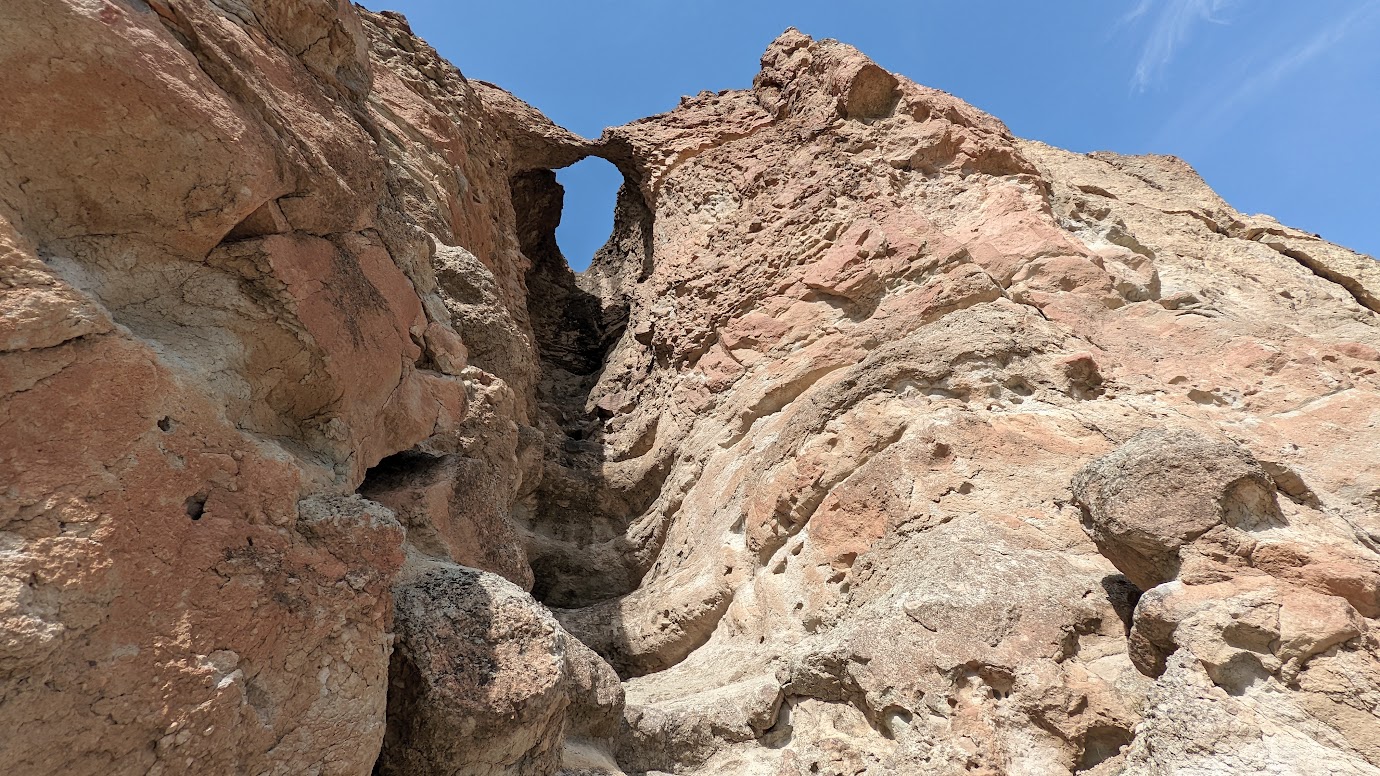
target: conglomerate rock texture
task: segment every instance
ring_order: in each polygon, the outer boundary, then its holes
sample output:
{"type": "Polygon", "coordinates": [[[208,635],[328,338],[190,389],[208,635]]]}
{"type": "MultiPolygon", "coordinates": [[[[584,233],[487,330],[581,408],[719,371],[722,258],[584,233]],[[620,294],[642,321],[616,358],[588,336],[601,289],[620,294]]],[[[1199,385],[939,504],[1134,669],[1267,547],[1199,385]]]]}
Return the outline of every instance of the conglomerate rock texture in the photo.
{"type": "Polygon", "coordinates": [[[1003,124],[955,98],[888,73],[848,46],[788,31],[769,46],[752,89],[686,97],[675,110],[582,140],[496,87],[465,78],[410,32],[404,19],[331,0],[9,0],[0,14],[0,542],[0,761],[14,774],[1120,774],[1380,774],[1380,273],[1372,259],[1227,205],[1177,158],[1075,154],[1013,137],[1003,124]],[[586,273],[571,273],[554,239],[563,197],[552,171],[594,154],[623,171],[613,236],[586,273]]]}

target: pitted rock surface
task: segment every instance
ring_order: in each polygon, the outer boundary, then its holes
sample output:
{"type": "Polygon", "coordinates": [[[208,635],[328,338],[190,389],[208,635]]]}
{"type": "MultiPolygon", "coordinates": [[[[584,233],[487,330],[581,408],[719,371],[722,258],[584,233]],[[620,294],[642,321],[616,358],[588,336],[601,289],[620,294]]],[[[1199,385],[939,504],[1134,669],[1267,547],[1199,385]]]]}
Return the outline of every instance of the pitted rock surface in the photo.
{"type": "Polygon", "coordinates": [[[996,117],[882,69],[852,47],[789,30],[768,47],[752,88],[686,97],[675,110],[581,139],[495,86],[466,79],[391,13],[374,14],[339,0],[12,0],[0,18],[0,326],[0,758],[14,774],[1034,774],[1380,774],[1380,428],[1380,275],[1373,260],[1225,203],[1180,159],[1072,153],[1014,137],[996,117]],[[551,171],[596,154],[624,173],[612,237],[586,273],[571,272],[554,238],[564,194],[551,171]]]}

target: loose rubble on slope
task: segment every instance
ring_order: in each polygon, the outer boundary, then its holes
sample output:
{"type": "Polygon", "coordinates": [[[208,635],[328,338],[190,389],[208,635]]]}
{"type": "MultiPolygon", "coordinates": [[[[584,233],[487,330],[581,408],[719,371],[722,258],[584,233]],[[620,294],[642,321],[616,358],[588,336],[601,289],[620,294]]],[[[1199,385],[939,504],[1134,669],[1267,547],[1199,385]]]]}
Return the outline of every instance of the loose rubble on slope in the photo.
{"type": "Polygon", "coordinates": [[[1380,431],[1380,273],[1373,260],[1224,203],[1179,159],[1072,153],[1016,138],[997,120],[950,96],[887,73],[851,47],[789,30],[768,47],[752,89],[689,96],[673,111],[580,139],[495,86],[466,79],[393,15],[330,0],[11,0],[0,13],[0,284],[0,757],[13,774],[627,774],[1380,774],[1380,431]],[[587,273],[572,273],[554,241],[563,195],[552,171],[595,154],[623,172],[613,234],[587,273]]]}

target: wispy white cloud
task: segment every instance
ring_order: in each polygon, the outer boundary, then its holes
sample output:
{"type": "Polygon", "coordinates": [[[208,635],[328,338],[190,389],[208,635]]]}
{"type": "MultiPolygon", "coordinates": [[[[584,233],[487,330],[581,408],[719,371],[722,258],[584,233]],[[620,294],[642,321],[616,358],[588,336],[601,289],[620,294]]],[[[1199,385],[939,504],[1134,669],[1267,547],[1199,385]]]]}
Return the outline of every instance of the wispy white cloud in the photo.
{"type": "Polygon", "coordinates": [[[1195,97],[1180,107],[1163,128],[1156,139],[1156,144],[1163,145],[1190,132],[1201,140],[1220,134],[1243,111],[1253,104],[1276,93],[1284,81],[1326,53],[1340,56],[1356,51],[1356,45],[1367,45],[1365,36],[1372,35],[1380,25],[1380,0],[1361,0],[1346,13],[1326,19],[1322,26],[1313,30],[1299,30],[1293,38],[1298,43],[1289,47],[1278,47],[1279,40],[1262,40],[1251,54],[1238,56],[1236,66],[1209,81],[1195,97]]]}
{"type": "Polygon", "coordinates": [[[1251,101],[1272,90],[1278,83],[1322,54],[1332,50],[1357,31],[1364,29],[1380,13],[1380,0],[1367,0],[1356,7],[1349,13],[1336,19],[1305,39],[1299,44],[1271,61],[1269,65],[1243,80],[1237,88],[1223,99],[1220,104],[1222,112],[1229,112],[1244,103],[1251,101]]]}
{"type": "Polygon", "coordinates": [[[1142,0],[1120,20],[1123,25],[1148,21],[1149,29],[1132,81],[1133,88],[1142,92],[1162,74],[1195,27],[1201,23],[1226,23],[1222,15],[1238,0],[1142,0]],[[1151,14],[1153,8],[1158,12],[1151,14]]]}

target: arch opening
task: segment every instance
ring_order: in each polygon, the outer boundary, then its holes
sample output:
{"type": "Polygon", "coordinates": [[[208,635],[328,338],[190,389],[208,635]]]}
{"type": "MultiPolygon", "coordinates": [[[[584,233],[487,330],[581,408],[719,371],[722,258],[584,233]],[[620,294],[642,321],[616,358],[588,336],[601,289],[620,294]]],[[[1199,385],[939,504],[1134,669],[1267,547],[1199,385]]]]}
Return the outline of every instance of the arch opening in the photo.
{"type": "Polygon", "coordinates": [[[591,156],[555,172],[558,181],[565,191],[564,202],[556,232],[556,239],[569,266],[575,273],[587,270],[595,254],[608,240],[613,231],[615,208],[618,191],[624,180],[623,175],[613,164],[602,158],[591,156]]]}

